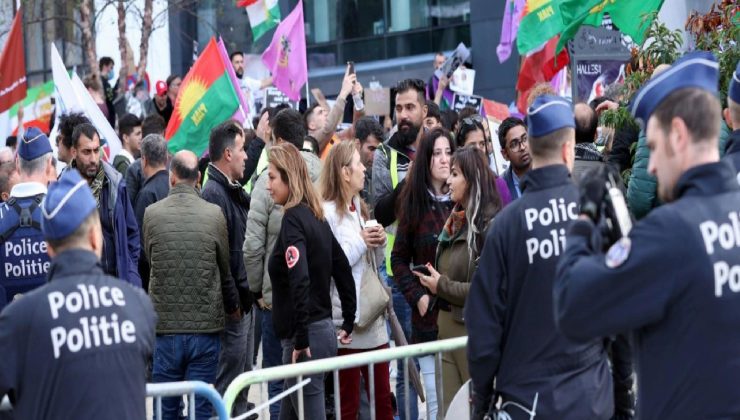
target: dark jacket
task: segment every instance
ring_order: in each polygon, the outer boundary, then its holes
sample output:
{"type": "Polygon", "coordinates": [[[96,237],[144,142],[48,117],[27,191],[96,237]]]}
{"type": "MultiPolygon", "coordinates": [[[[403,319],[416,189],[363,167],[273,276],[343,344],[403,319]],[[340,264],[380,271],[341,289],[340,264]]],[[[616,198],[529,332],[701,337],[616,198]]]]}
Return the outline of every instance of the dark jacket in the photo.
{"type": "Polygon", "coordinates": [[[738,174],[738,181],[740,184],[740,129],[733,131],[728,138],[726,146],[725,156],[723,159],[724,161],[728,161],[732,163],[735,169],[738,174]]]}
{"type": "Polygon", "coordinates": [[[140,227],[142,225],[145,211],[147,207],[167,197],[169,190],[169,174],[167,170],[163,169],[146,179],[137,197],[135,207],[135,214],[140,227]]]}
{"type": "Polygon", "coordinates": [[[218,206],[222,211],[226,220],[228,230],[230,253],[230,269],[240,295],[242,309],[246,314],[251,310],[253,298],[249,290],[246,271],[243,259],[243,253],[242,249],[245,236],[247,216],[249,209],[249,198],[239,183],[230,183],[225,175],[212,164],[208,164],[208,180],[203,187],[202,194],[203,199],[218,206]]]}
{"type": "Polygon", "coordinates": [[[134,206],[138,197],[138,194],[144,180],[141,159],[139,158],[130,164],[126,171],[125,179],[128,192],[132,207],[134,206]]]}
{"type": "Polygon", "coordinates": [[[625,125],[625,126],[618,128],[615,132],[610,152],[609,153],[607,161],[616,168],[617,168],[620,174],[632,167],[632,155],[631,150],[632,144],[638,141],[639,129],[634,127],[625,125]]]}
{"type": "Polygon", "coordinates": [[[628,186],[626,198],[629,207],[635,218],[639,220],[647,215],[653,208],[657,206],[657,181],[655,177],[648,172],[648,165],[650,156],[650,152],[644,131],[640,131],[638,142],[635,152],[635,158],[628,186]]]}
{"type": "Polygon", "coordinates": [[[146,366],[154,348],[156,316],[149,298],[141,289],[104,274],[95,253],[80,249],[70,249],[56,256],[49,271],[49,282],[7,306],[0,315],[0,400],[12,390],[15,397],[14,414],[17,419],[141,419],[146,417],[146,366]],[[101,333],[104,324],[116,326],[101,333]]]}
{"type": "Polygon", "coordinates": [[[434,263],[439,236],[450,213],[452,206],[451,200],[439,201],[429,193],[430,209],[420,220],[413,223],[404,223],[399,221],[395,242],[391,255],[393,278],[412,309],[412,342],[417,343],[427,342],[436,340],[438,331],[437,325],[438,305],[433,305],[430,298],[430,308],[424,316],[420,314],[417,307],[417,303],[422,296],[426,294],[432,295],[426,288],[422,286],[419,280],[411,271],[411,266],[429,263],[434,263]]]}
{"type": "Polygon", "coordinates": [[[172,188],[167,197],[146,209],[143,226],[144,246],[151,268],[151,277],[149,293],[159,317],[157,334],[200,333],[212,333],[223,330],[225,320],[224,313],[231,313],[240,307],[239,296],[230,273],[229,262],[230,253],[226,223],[220,208],[200,198],[194,188],[185,184],[179,184],[172,188]]]}
{"type": "Polygon", "coordinates": [[[141,287],[142,283],[138,270],[138,264],[141,243],[139,229],[131,203],[127,193],[126,185],[120,173],[109,164],[101,161],[109,184],[107,206],[100,206],[107,209],[108,214],[101,214],[100,217],[108,217],[108,222],[113,228],[113,235],[115,251],[115,258],[117,277],[132,284],[141,287]]]}
{"type": "Polygon", "coordinates": [[[736,385],[740,376],[740,296],[730,273],[740,267],[740,235],[737,231],[738,210],[740,206],[740,190],[734,170],[727,161],[695,166],[681,175],[674,188],[676,200],[653,210],[630,231],[629,237],[614,244],[605,255],[592,247],[593,223],[581,220],[573,224],[566,239],[567,247],[559,262],[554,298],[559,327],[564,334],[578,340],[590,339],[632,330],[638,370],[638,410],[642,419],[740,418],[740,401],[737,397],[736,385]]]}
{"type": "Polygon", "coordinates": [[[578,215],[579,194],[565,165],[551,165],[529,171],[523,180],[523,195],[501,211],[490,226],[477,270],[472,281],[464,312],[466,327],[470,331],[467,351],[476,411],[485,411],[495,389],[505,401],[515,402],[531,409],[536,393],[538,397],[536,412],[538,419],[609,419],[614,411],[611,379],[603,339],[597,338],[577,342],[566,337],[556,327],[553,305],[553,286],[558,258],[563,252],[565,230],[578,215]]]}
{"type": "Polygon", "coordinates": [[[272,314],[275,332],[279,338],[286,339],[295,338],[295,348],[300,350],[310,346],[308,330],[308,324],[333,317],[330,287],[333,278],[342,303],[343,329],[350,334],[353,328],[356,308],[355,286],[350,265],[342,249],[325,220],[318,220],[310,209],[304,204],[300,204],[285,211],[279,236],[271,255],[268,269],[273,289],[273,307],[272,314]]]}
{"type": "MultiPolygon", "coordinates": [[[[514,180],[514,175],[512,166],[509,167],[504,173],[502,177],[505,181],[509,190],[512,200],[512,201],[518,199],[521,195],[517,191],[516,186],[514,180]]],[[[521,189],[521,182],[520,184],[520,191],[521,189]]]]}
{"type": "Polygon", "coordinates": [[[600,167],[605,165],[602,154],[598,152],[594,143],[580,143],[575,145],[575,158],[572,176],[575,183],[578,184],[589,171],[597,169],[600,167]]]}

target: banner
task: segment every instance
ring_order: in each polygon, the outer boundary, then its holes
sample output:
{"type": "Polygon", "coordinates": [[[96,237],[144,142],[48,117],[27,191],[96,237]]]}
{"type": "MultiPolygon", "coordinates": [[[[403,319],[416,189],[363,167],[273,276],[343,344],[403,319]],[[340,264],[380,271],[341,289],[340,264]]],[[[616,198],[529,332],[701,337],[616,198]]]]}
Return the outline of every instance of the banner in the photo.
{"type": "Polygon", "coordinates": [[[465,95],[455,94],[454,96],[452,109],[459,113],[465,106],[470,106],[476,109],[477,112],[480,113],[483,99],[482,97],[474,95],[465,95]]]}
{"type": "Polygon", "coordinates": [[[576,82],[577,92],[574,92],[574,101],[578,101],[582,100],[588,102],[599,96],[603,96],[607,90],[612,86],[624,83],[626,63],[624,61],[610,60],[584,60],[578,62],[576,66],[576,82]]]}
{"type": "Polygon", "coordinates": [[[11,28],[4,48],[0,57],[0,113],[4,112],[26,97],[27,91],[24,46],[23,47],[22,17],[21,8],[13,19],[11,28]]]}

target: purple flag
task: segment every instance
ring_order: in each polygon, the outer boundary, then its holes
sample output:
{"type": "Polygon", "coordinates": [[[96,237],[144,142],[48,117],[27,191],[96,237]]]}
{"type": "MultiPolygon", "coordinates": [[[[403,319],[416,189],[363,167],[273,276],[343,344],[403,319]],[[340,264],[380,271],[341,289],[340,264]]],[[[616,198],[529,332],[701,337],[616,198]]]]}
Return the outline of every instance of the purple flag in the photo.
{"type": "Polygon", "coordinates": [[[302,0],[300,0],[293,11],[280,23],[275,32],[271,43],[262,56],[262,61],[270,70],[273,76],[273,84],[293,101],[300,101],[301,89],[307,80],[306,42],[304,25],[302,0]]]}
{"type": "Polygon", "coordinates": [[[249,108],[245,100],[239,83],[222,39],[220,36],[217,45],[220,57],[223,61],[232,84],[239,100],[240,106],[232,117],[234,119],[243,124],[247,120],[247,116],[249,112],[249,108]]]}
{"type": "Polygon", "coordinates": [[[500,42],[496,50],[500,63],[505,62],[511,55],[513,44],[516,39],[520,21],[521,15],[525,5],[525,0],[507,0],[505,9],[500,42]]]}

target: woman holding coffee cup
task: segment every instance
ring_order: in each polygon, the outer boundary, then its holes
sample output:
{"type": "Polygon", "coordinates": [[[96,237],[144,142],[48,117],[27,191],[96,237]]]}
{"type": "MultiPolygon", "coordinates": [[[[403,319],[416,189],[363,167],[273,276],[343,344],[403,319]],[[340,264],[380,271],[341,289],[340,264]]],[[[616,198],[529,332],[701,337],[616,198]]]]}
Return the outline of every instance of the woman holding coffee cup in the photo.
{"type": "MultiPolygon", "coordinates": [[[[369,263],[368,256],[377,262],[383,258],[383,251],[386,241],[386,235],[383,227],[374,220],[367,220],[368,212],[365,204],[359,196],[364,187],[366,169],[362,163],[355,142],[345,141],[334,146],[325,161],[319,184],[321,196],[324,201],[322,205],[327,222],[344,252],[351,266],[357,295],[357,310],[355,320],[359,319],[362,304],[359,296],[363,274],[367,270],[374,269],[374,265],[369,263]]],[[[338,356],[370,351],[390,347],[385,315],[381,315],[373,322],[365,328],[355,326],[352,336],[352,342],[348,344],[339,343],[338,356]]],[[[368,366],[340,370],[339,381],[342,418],[354,419],[358,417],[360,402],[360,377],[364,378],[367,393],[370,382],[368,366]]],[[[376,418],[380,420],[391,420],[393,416],[391,397],[389,371],[389,362],[374,364],[376,418]]],[[[338,294],[333,287],[332,294],[334,320],[338,329],[342,324],[341,307],[338,294]]]]}

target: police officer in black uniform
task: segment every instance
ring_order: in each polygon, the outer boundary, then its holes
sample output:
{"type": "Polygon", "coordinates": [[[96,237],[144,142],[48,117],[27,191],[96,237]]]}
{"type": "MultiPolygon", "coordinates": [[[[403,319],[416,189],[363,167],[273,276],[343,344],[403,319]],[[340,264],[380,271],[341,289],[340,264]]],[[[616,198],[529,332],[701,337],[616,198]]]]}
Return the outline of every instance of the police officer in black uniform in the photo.
{"type": "Polygon", "coordinates": [[[740,61],[737,65],[729,86],[727,99],[728,103],[727,116],[731,123],[733,130],[727,145],[726,154],[724,159],[731,162],[736,169],[738,182],[740,183],[740,61]]]}
{"type": "MultiPolygon", "coordinates": [[[[695,52],[684,55],[668,70],[650,81],[635,95],[630,107],[632,114],[645,125],[648,145],[652,149],[648,171],[657,176],[659,198],[667,204],[655,209],[626,235],[613,244],[605,254],[591,244],[595,231],[593,220],[602,218],[598,212],[580,216],[569,231],[565,253],[559,263],[555,291],[555,308],[561,331],[569,337],[584,340],[620,332],[633,331],[638,377],[638,416],[642,419],[740,418],[740,202],[740,187],[730,162],[719,162],[718,143],[721,107],[717,99],[718,63],[711,53],[695,52]]],[[[603,189],[583,195],[581,209],[599,209],[598,203],[607,195],[603,189]]]]}
{"type": "Polygon", "coordinates": [[[9,393],[18,419],[141,419],[145,418],[145,397],[146,361],[152,352],[155,335],[156,316],[151,302],[141,289],[104,274],[100,264],[103,240],[96,202],[87,184],[75,170],[68,170],[57,183],[52,184],[41,206],[43,234],[52,260],[48,283],[26,294],[8,305],[0,315],[0,399],[9,393]]]}
{"type": "Polygon", "coordinates": [[[0,281],[0,310],[17,296],[37,287],[45,282],[50,263],[41,229],[41,210],[39,206],[47,191],[47,182],[56,178],[54,166],[52,162],[52,149],[48,138],[37,128],[29,127],[19,142],[18,149],[17,166],[19,170],[20,182],[12,188],[9,200],[0,206],[0,281]]]}
{"type": "Polygon", "coordinates": [[[527,123],[533,166],[523,180],[523,195],[504,209],[492,222],[466,304],[465,317],[469,332],[468,358],[474,391],[474,415],[480,419],[500,396],[505,410],[514,419],[560,419],[609,419],[614,411],[612,385],[604,342],[599,337],[577,343],[562,335],[556,328],[552,303],[552,291],[557,260],[564,250],[566,230],[578,216],[578,191],[569,174],[574,162],[575,126],[572,105],[561,97],[543,96],[536,99],[528,111],[527,123]]]}

